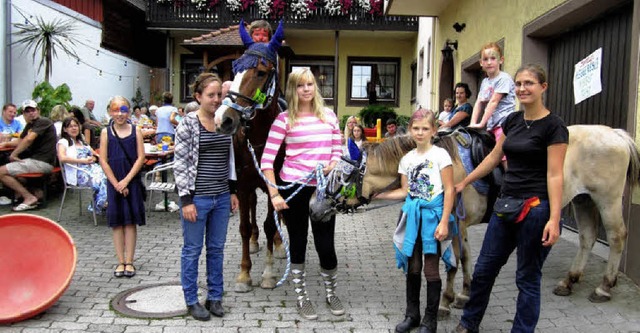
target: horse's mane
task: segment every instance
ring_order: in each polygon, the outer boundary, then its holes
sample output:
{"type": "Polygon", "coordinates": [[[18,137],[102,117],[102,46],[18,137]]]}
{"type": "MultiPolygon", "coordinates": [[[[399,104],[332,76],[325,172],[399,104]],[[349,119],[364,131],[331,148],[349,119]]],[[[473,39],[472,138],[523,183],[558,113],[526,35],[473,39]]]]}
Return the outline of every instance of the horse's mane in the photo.
{"type": "Polygon", "coordinates": [[[445,136],[439,136],[435,137],[434,144],[435,145],[444,149],[445,149],[450,156],[453,163],[459,161],[459,154],[456,140],[450,134],[445,136]]]}
{"type": "Polygon", "coordinates": [[[395,174],[398,170],[398,165],[402,157],[411,150],[417,146],[411,137],[407,135],[403,135],[385,139],[383,142],[377,143],[365,143],[363,147],[367,154],[367,159],[376,159],[379,166],[384,173],[395,174]]]}
{"type": "MultiPolygon", "coordinates": [[[[416,147],[415,141],[408,135],[403,135],[385,139],[380,143],[365,143],[363,147],[367,154],[367,158],[376,160],[382,172],[392,174],[397,172],[398,166],[400,161],[404,155],[416,147]]],[[[445,136],[441,137],[437,137],[433,144],[444,149],[449,153],[453,162],[458,161],[459,158],[456,141],[450,136],[445,136]]]]}

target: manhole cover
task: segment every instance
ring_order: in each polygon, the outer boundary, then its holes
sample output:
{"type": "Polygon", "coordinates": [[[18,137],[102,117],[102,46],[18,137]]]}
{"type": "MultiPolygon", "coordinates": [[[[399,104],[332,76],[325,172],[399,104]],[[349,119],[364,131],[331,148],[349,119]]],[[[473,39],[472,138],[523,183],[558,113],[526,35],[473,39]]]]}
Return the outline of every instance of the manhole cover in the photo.
{"type": "MultiPolygon", "coordinates": [[[[111,302],[112,308],[116,311],[122,314],[130,317],[145,318],[165,318],[186,315],[187,313],[182,287],[179,282],[172,282],[170,283],[156,284],[136,287],[119,293],[111,302]]],[[[199,287],[199,296],[203,295],[207,292],[199,287]]]]}

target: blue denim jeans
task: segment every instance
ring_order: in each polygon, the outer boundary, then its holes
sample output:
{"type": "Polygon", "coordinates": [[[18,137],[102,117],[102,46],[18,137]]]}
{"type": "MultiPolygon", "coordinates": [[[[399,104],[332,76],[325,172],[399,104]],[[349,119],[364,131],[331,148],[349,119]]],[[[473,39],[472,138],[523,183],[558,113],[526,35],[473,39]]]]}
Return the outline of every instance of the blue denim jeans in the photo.
{"type": "Polygon", "coordinates": [[[224,247],[226,240],[230,208],[230,194],[228,192],[219,195],[203,196],[195,196],[193,200],[197,213],[197,222],[186,221],[181,213],[181,219],[184,243],[181,256],[181,282],[185,299],[187,305],[192,305],[198,302],[197,292],[198,288],[197,282],[199,258],[204,244],[206,244],[206,253],[208,300],[222,300],[223,290],[223,267],[224,247]]]}
{"type": "Polygon", "coordinates": [[[516,283],[519,291],[517,299],[517,308],[511,332],[534,332],[539,318],[541,298],[540,289],[543,263],[552,248],[542,246],[542,234],[550,215],[548,200],[542,200],[540,205],[531,209],[526,218],[517,224],[503,222],[494,213],[491,218],[485,236],[475,267],[471,284],[470,299],[466,305],[460,323],[470,331],[477,332],[488,304],[492,288],[496,278],[502,268],[515,248],[517,248],[517,260],[516,283]]]}

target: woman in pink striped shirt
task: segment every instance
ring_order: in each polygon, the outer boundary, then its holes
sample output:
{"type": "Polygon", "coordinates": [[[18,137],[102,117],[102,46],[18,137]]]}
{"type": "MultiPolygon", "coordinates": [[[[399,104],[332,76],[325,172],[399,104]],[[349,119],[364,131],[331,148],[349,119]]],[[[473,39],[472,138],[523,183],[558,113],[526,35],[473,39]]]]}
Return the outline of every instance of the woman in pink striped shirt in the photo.
{"type": "MultiPolygon", "coordinates": [[[[322,164],[325,175],[329,173],[339,160],[342,153],[341,144],[341,135],[336,115],[332,110],[325,108],[323,99],[319,93],[313,73],[308,68],[294,70],[289,76],[285,94],[289,109],[278,116],[272,125],[261,161],[261,168],[269,181],[276,184],[276,177],[273,166],[274,159],[282,144],[286,144],[286,154],[283,167],[279,174],[278,185],[284,185],[302,182],[309,173],[313,172],[318,164],[322,164]]],[[[296,304],[299,313],[303,318],[311,320],[317,319],[317,314],[307,295],[305,284],[305,261],[309,224],[309,200],[317,187],[314,179],[287,203],[283,200],[293,193],[300,185],[279,192],[277,188],[269,187],[269,194],[274,208],[282,213],[288,230],[290,245],[292,278],[297,298],[296,304]]],[[[337,266],[337,258],[334,245],[335,223],[335,215],[328,222],[310,221],[316,250],[318,254],[325,287],[327,304],[334,315],[343,315],[346,311],[335,293],[337,266]]]]}

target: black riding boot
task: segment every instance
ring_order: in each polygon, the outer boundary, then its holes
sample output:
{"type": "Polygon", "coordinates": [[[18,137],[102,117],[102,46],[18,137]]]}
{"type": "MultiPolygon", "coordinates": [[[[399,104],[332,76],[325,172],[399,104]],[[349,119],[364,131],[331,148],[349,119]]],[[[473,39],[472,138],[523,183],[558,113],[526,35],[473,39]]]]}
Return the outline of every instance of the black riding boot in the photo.
{"type": "Polygon", "coordinates": [[[406,283],[406,301],[407,305],[405,319],[396,326],[395,332],[400,333],[409,332],[411,328],[418,327],[420,323],[420,300],[421,278],[421,274],[407,274],[406,283]]]}
{"type": "Polygon", "coordinates": [[[437,317],[441,293],[442,282],[440,281],[427,281],[427,302],[425,310],[425,314],[420,325],[418,333],[436,333],[437,329],[437,317]]]}

